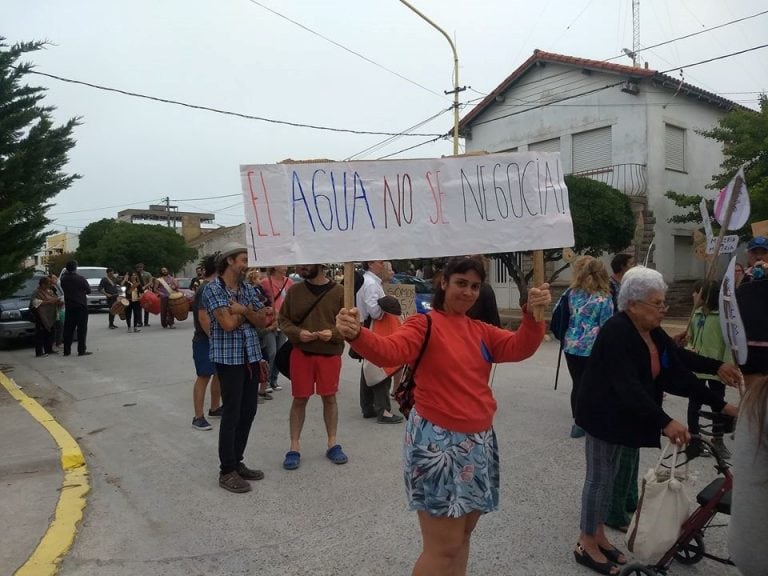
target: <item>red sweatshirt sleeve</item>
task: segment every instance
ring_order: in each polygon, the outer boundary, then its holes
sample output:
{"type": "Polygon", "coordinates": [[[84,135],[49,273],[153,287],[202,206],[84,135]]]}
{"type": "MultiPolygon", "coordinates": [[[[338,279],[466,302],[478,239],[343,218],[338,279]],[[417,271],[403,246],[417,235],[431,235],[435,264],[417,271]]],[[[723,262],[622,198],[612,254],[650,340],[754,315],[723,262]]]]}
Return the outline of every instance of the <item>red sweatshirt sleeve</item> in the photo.
{"type": "Polygon", "coordinates": [[[361,328],[360,335],[354,340],[350,342],[350,346],[359,354],[377,366],[395,366],[409,363],[415,361],[425,337],[427,324],[425,316],[420,314],[411,317],[391,335],[384,337],[380,336],[365,328],[361,328]]]}
{"type": "Polygon", "coordinates": [[[531,314],[523,313],[522,322],[518,330],[513,332],[485,324],[487,330],[490,349],[494,362],[511,362],[520,361],[528,358],[534,354],[542,342],[545,332],[545,321],[537,322],[531,314]]]}

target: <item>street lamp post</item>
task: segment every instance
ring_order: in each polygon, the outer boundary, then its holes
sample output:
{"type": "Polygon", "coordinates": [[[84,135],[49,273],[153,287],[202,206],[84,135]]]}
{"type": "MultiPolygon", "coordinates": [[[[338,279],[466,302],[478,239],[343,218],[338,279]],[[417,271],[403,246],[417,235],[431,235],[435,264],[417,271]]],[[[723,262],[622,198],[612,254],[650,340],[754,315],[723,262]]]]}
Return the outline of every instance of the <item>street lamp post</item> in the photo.
{"type": "Polygon", "coordinates": [[[406,0],[400,0],[401,3],[405,5],[432,26],[442,34],[448,41],[452,50],[454,58],[454,85],[452,91],[445,91],[446,95],[452,93],[454,96],[453,108],[454,112],[453,147],[453,155],[459,155],[459,93],[466,88],[459,88],[459,72],[458,55],[454,43],[446,32],[424,14],[412,5],[406,0]]]}

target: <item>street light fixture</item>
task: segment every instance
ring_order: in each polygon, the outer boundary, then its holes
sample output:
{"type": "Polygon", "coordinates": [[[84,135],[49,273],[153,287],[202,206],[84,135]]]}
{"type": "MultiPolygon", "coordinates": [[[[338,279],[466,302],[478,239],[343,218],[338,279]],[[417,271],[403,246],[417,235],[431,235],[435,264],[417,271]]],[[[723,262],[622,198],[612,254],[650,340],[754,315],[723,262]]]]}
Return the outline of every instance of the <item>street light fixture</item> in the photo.
{"type": "Polygon", "coordinates": [[[453,155],[459,155],[459,93],[467,88],[459,86],[459,72],[458,55],[454,43],[446,32],[406,0],[400,0],[401,3],[405,5],[442,34],[448,41],[452,50],[454,58],[454,83],[452,91],[444,91],[445,94],[454,94],[454,100],[453,105],[454,115],[453,148],[453,155]]]}

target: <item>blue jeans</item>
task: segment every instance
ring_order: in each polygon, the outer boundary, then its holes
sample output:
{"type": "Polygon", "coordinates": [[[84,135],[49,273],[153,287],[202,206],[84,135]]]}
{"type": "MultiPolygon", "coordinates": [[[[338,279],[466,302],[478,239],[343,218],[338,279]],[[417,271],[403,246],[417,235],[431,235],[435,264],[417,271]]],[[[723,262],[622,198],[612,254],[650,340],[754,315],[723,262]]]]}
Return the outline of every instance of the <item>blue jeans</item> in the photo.
{"type": "Polygon", "coordinates": [[[279,373],[274,361],[277,351],[288,339],[282,331],[273,330],[265,333],[261,343],[262,348],[265,352],[264,356],[270,365],[269,386],[273,388],[277,385],[277,381],[279,373]]]}

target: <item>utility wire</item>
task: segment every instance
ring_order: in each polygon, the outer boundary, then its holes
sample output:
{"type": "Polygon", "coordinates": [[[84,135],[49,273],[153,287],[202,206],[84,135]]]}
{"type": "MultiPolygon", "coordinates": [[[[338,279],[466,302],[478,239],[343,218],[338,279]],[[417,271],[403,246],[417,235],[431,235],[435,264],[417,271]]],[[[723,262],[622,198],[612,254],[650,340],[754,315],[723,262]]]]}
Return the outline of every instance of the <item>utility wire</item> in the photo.
{"type": "Polygon", "coordinates": [[[124,208],[139,205],[144,205],[152,202],[155,200],[145,200],[147,201],[138,202],[134,203],[109,206],[94,208],[85,209],[70,211],[60,212],[49,215],[55,217],[62,215],[95,211],[111,209],[118,208],[124,208]]]}
{"type": "Polygon", "coordinates": [[[371,153],[390,144],[407,133],[420,127],[428,123],[441,116],[447,112],[452,110],[452,107],[442,110],[426,119],[404,130],[400,136],[393,136],[366,148],[346,158],[345,161],[352,160],[362,155],[371,153]]]}
{"type": "MultiPolygon", "coordinates": [[[[399,135],[399,133],[382,131],[370,131],[347,129],[279,120],[224,110],[206,106],[187,103],[180,101],[157,97],[120,89],[113,88],[32,70],[27,70],[26,72],[50,78],[64,82],[85,86],[103,91],[112,92],[143,99],[221,114],[230,116],[282,125],[325,131],[363,135],[371,135],[392,136],[399,135]]],[[[420,133],[412,133],[407,136],[435,136],[438,134],[420,133]]]]}
{"type": "Polygon", "coordinates": [[[381,160],[389,158],[396,155],[434,142],[448,135],[446,135],[427,140],[418,144],[408,147],[386,155],[381,157],[377,158],[377,160],[381,160]]]}
{"type": "Polygon", "coordinates": [[[223,195],[217,196],[213,196],[197,198],[186,198],[170,199],[170,201],[175,202],[199,201],[204,200],[209,200],[242,196],[242,193],[235,194],[223,195]]]}
{"type": "Polygon", "coordinates": [[[281,13],[267,6],[256,0],[248,0],[252,3],[320,38],[338,47],[347,52],[352,54],[377,67],[403,80],[441,98],[446,98],[445,94],[437,92],[385,66],[380,64],[368,57],[336,41],[281,13]]]}
{"type": "MultiPolygon", "coordinates": [[[[755,14],[737,19],[692,33],[646,47],[639,48],[636,52],[637,53],[649,50],[675,42],[719,29],[731,25],[745,21],[763,15],[768,14],[768,9],[755,14]]],[[[621,54],[607,59],[605,61],[615,60],[626,56],[625,54],[621,54]]]]}

